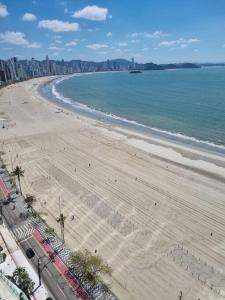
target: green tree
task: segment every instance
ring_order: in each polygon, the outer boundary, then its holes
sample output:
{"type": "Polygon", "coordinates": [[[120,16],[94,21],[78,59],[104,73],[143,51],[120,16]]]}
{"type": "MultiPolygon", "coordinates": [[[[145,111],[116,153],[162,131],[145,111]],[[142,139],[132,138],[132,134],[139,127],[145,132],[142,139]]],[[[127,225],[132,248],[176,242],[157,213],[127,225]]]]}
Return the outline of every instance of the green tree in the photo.
{"type": "Polygon", "coordinates": [[[22,195],[21,182],[21,177],[24,177],[24,171],[20,166],[16,166],[12,172],[11,175],[13,176],[17,176],[18,181],[21,195],[22,195]]]}
{"type": "Polygon", "coordinates": [[[25,268],[21,267],[18,267],[13,273],[12,277],[12,281],[29,297],[33,289],[35,284],[29,276],[25,268]]]}
{"type": "Polygon", "coordinates": [[[112,274],[112,270],[110,266],[106,263],[105,263],[100,255],[93,255],[92,253],[85,249],[84,251],[75,251],[71,256],[71,262],[75,264],[80,270],[84,275],[87,280],[88,280],[92,287],[96,286],[98,283],[102,283],[102,277],[107,276],[111,276],[112,274]]]}
{"type": "Polygon", "coordinates": [[[33,205],[37,200],[35,196],[33,195],[29,195],[25,198],[25,202],[27,205],[27,209],[31,211],[31,212],[35,211],[33,209],[33,205]]]}
{"type": "Polygon", "coordinates": [[[59,224],[60,224],[61,230],[61,238],[64,244],[65,240],[64,235],[65,224],[66,216],[63,215],[63,213],[60,213],[59,217],[56,219],[59,224]]]}

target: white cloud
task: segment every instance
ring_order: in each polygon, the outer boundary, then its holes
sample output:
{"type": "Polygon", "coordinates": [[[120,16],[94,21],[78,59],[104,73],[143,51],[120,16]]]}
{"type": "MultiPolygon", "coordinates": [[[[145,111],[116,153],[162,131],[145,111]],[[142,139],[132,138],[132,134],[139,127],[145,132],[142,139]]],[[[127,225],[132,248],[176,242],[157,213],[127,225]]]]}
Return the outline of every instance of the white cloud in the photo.
{"type": "Polygon", "coordinates": [[[141,49],[143,50],[141,51],[145,51],[144,52],[149,50],[149,48],[145,47],[141,49]]]}
{"type": "Polygon", "coordinates": [[[72,23],[60,21],[55,19],[56,20],[41,20],[38,25],[39,28],[44,28],[54,32],[63,32],[78,31],[79,29],[79,24],[77,23],[72,23]]]}
{"type": "Polygon", "coordinates": [[[118,44],[117,42],[118,46],[122,47],[126,47],[128,44],[125,42],[118,42],[118,44]]]}
{"type": "Polygon", "coordinates": [[[18,45],[26,45],[28,43],[26,39],[25,38],[25,34],[21,32],[6,32],[4,33],[0,33],[0,42],[2,43],[6,43],[18,45]]]}
{"type": "Polygon", "coordinates": [[[54,42],[57,44],[63,43],[62,42],[62,41],[58,39],[57,38],[54,42]]]}
{"type": "Polygon", "coordinates": [[[2,5],[0,1],[0,17],[6,17],[8,14],[7,6],[3,4],[2,5]]]}
{"type": "Polygon", "coordinates": [[[160,46],[169,47],[177,44],[177,41],[163,41],[158,45],[160,46]]]}
{"type": "Polygon", "coordinates": [[[141,41],[138,39],[133,39],[132,38],[131,43],[139,43],[141,41]]]}
{"type": "Polygon", "coordinates": [[[188,42],[189,43],[193,43],[200,42],[200,40],[196,38],[191,38],[193,39],[189,39],[188,42]]]}
{"type": "Polygon", "coordinates": [[[112,35],[112,32],[108,32],[106,36],[109,37],[113,36],[112,35]]]}
{"type": "Polygon", "coordinates": [[[159,46],[164,47],[168,47],[175,46],[179,45],[181,48],[185,48],[188,47],[189,44],[200,42],[200,40],[196,38],[188,39],[181,38],[177,40],[166,41],[162,41],[159,45],[159,46]]]}
{"type": "Polygon", "coordinates": [[[47,49],[52,50],[60,51],[65,49],[63,47],[51,46],[47,49]]]}
{"type": "Polygon", "coordinates": [[[108,45],[104,44],[89,44],[91,45],[87,45],[87,48],[94,50],[99,50],[104,48],[108,48],[108,45]]]}
{"type": "Polygon", "coordinates": [[[40,44],[36,43],[38,42],[34,42],[30,43],[25,37],[25,34],[21,32],[8,32],[10,31],[4,33],[0,33],[0,43],[5,43],[17,45],[22,46],[28,48],[40,48],[40,44]]]}
{"type": "Polygon", "coordinates": [[[108,12],[108,9],[106,8],[102,8],[95,5],[91,6],[87,6],[82,9],[75,12],[74,11],[73,17],[78,18],[82,18],[94,21],[101,21],[106,20],[108,12]]]}
{"type": "Polygon", "coordinates": [[[36,21],[37,19],[35,15],[31,13],[25,13],[22,18],[23,21],[36,21]]]}
{"type": "Polygon", "coordinates": [[[128,35],[129,37],[134,38],[138,37],[153,38],[161,38],[169,35],[166,33],[164,33],[160,31],[156,31],[151,33],[147,32],[135,32],[128,35]]]}
{"type": "Polygon", "coordinates": [[[66,46],[76,46],[77,44],[77,42],[73,41],[69,42],[68,43],[67,41],[66,46]]]}
{"type": "Polygon", "coordinates": [[[180,48],[187,48],[189,46],[186,44],[182,44],[181,43],[180,48]]]}

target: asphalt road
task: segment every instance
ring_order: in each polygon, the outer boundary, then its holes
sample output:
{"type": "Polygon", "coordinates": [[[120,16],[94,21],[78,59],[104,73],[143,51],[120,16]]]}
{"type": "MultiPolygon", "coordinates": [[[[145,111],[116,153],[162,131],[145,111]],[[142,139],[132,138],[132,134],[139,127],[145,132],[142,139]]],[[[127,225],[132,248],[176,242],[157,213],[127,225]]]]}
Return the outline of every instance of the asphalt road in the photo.
{"type": "MultiPolygon", "coordinates": [[[[41,274],[42,281],[47,288],[54,300],[75,300],[80,299],[72,290],[66,281],[62,274],[61,275],[51,262],[49,262],[49,258],[36,241],[32,236],[30,236],[18,243],[22,251],[25,253],[26,249],[31,248],[35,251],[35,255],[32,259],[28,259],[35,269],[38,270],[38,257],[41,263],[41,267],[48,263],[46,267],[43,270],[41,274]]],[[[19,214],[19,210],[15,209],[16,210],[12,210],[13,204],[3,205],[3,220],[10,230],[15,226],[25,221],[20,218],[19,214]]],[[[18,199],[15,203],[20,200],[18,199]]]]}
{"type": "Polygon", "coordinates": [[[36,241],[33,237],[31,237],[19,243],[22,249],[25,250],[29,248],[33,249],[35,253],[35,257],[29,260],[36,270],[38,270],[38,258],[40,258],[40,262],[41,262],[40,268],[42,269],[45,264],[47,264],[47,265],[43,270],[41,273],[41,279],[47,287],[50,292],[54,298],[56,300],[64,300],[68,299],[71,300],[75,300],[79,299],[68,285],[64,278],[57,270],[51,262],[49,262],[49,257],[45,255],[45,254],[36,241]]]}

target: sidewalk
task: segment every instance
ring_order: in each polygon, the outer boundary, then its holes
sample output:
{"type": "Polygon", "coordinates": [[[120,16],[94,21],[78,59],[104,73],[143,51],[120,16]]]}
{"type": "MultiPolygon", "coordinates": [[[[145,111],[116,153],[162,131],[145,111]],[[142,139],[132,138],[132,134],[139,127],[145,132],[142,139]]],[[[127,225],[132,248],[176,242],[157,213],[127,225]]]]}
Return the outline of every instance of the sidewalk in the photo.
{"type": "Polygon", "coordinates": [[[10,197],[10,193],[7,188],[3,180],[2,176],[0,176],[0,188],[6,200],[8,200],[10,197]]]}
{"type": "MultiPolygon", "coordinates": [[[[4,249],[7,248],[7,251],[4,251],[7,255],[6,261],[2,264],[0,264],[0,269],[2,269],[6,274],[11,275],[12,275],[13,271],[18,267],[25,267],[30,277],[35,283],[34,289],[35,288],[37,287],[39,283],[38,276],[36,272],[31,265],[28,260],[25,256],[22,251],[16,243],[10,232],[4,225],[0,225],[1,244],[5,242],[6,243],[5,247],[2,245],[4,249]]],[[[48,297],[48,293],[46,288],[43,285],[35,292],[33,297],[31,298],[34,300],[44,300],[48,297]]]]}

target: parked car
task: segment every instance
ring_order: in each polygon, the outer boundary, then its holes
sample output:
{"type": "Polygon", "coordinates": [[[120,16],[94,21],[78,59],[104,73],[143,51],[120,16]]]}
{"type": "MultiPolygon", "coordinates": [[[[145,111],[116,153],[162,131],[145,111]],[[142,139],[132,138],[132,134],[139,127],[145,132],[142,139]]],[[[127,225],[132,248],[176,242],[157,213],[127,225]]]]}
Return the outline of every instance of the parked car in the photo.
{"type": "Polygon", "coordinates": [[[26,251],[26,254],[29,259],[33,258],[35,255],[35,254],[32,248],[28,248],[26,251]]]}

